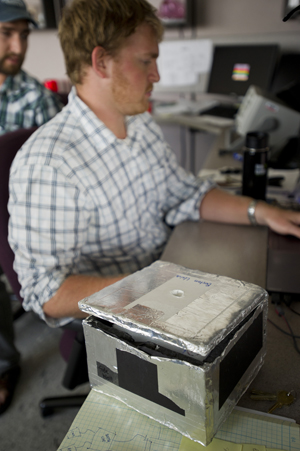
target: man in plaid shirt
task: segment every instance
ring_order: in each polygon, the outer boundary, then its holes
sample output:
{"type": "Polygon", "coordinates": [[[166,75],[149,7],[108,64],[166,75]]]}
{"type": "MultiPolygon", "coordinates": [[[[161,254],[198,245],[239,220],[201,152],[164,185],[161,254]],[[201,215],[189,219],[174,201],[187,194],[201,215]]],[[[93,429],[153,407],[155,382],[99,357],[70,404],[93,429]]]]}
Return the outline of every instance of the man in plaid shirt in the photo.
{"type": "Polygon", "coordinates": [[[27,11],[25,5],[22,0],[0,0],[0,135],[10,131],[22,128],[28,128],[32,126],[39,126],[43,124],[53,117],[60,111],[62,106],[57,96],[47,89],[34,78],[21,69],[26,54],[28,37],[30,32],[29,22],[36,26],[35,22],[27,11]]]}
{"type": "Polygon", "coordinates": [[[276,232],[300,235],[300,214],[274,208],[261,201],[254,203],[253,199],[229,194],[218,189],[209,181],[202,181],[182,169],[177,163],[173,153],[164,140],[160,129],[147,112],[153,84],[159,80],[157,66],[158,44],[162,37],[162,27],[152,7],[144,0],[73,0],[65,9],[59,30],[59,34],[69,76],[74,86],[67,107],[45,126],[39,128],[18,153],[11,170],[9,212],[10,210],[9,240],[15,255],[15,267],[21,282],[25,308],[34,310],[52,326],[63,325],[72,319],[86,316],[78,309],[78,301],[159,258],[170,235],[172,227],[185,220],[202,219],[248,225],[255,220],[258,224],[271,226],[276,232]]]}

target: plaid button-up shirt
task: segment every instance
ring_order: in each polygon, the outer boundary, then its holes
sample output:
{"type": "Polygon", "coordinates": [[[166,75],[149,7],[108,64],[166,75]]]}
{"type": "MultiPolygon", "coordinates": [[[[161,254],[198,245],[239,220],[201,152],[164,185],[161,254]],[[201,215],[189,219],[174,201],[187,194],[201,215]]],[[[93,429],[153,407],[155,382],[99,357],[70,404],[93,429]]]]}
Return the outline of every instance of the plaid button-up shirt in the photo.
{"type": "Polygon", "coordinates": [[[127,118],[127,139],[118,139],[77,96],[73,87],[67,106],[56,117],[36,131],[17,154],[11,169],[9,210],[10,214],[9,240],[15,254],[15,267],[21,283],[25,309],[32,309],[53,326],[62,325],[71,319],[55,320],[44,316],[42,307],[55,293],[67,276],[74,274],[84,274],[104,276],[135,272],[160,257],[173,226],[185,220],[198,220],[200,203],[205,194],[214,186],[210,181],[202,181],[178,166],[175,156],[164,140],[160,129],[148,113],[127,118]]]}
{"type": "Polygon", "coordinates": [[[43,86],[35,79],[22,70],[16,76],[8,76],[5,81],[0,87],[0,135],[12,131],[22,128],[28,128],[34,126],[39,126],[45,123],[55,116],[60,111],[63,106],[57,96],[43,86]]]}

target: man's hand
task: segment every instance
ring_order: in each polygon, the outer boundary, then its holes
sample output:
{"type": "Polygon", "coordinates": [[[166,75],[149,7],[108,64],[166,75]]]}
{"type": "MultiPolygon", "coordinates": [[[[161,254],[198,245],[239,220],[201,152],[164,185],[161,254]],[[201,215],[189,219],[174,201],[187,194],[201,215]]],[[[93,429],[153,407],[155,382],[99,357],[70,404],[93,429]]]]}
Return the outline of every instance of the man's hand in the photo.
{"type": "Polygon", "coordinates": [[[300,212],[282,209],[270,206],[264,202],[258,202],[256,206],[255,213],[255,217],[257,222],[261,225],[267,225],[271,229],[276,232],[280,234],[287,235],[293,235],[300,239],[300,212]]]}

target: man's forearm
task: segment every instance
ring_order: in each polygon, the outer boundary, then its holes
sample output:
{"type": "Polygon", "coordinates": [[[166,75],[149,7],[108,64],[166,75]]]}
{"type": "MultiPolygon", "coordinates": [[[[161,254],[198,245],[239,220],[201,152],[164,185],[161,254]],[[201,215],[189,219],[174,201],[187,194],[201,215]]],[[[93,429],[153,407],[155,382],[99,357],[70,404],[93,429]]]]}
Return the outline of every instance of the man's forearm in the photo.
{"type": "Polygon", "coordinates": [[[208,192],[208,193],[203,200],[200,207],[200,214],[202,219],[219,222],[238,224],[249,224],[248,213],[248,207],[251,199],[247,197],[233,195],[216,188],[208,192]]]}
{"type": "Polygon", "coordinates": [[[74,275],[67,278],[60,287],[54,296],[47,302],[43,306],[44,313],[48,316],[54,318],[68,317],[79,318],[83,318],[87,316],[85,313],[81,312],[78,306],[78,302],[87,296],[91,295],[107,286],[108,286],[125,277],[124,275],[113,277],[106,277],[108,278],[82,275],[74,275]]]}

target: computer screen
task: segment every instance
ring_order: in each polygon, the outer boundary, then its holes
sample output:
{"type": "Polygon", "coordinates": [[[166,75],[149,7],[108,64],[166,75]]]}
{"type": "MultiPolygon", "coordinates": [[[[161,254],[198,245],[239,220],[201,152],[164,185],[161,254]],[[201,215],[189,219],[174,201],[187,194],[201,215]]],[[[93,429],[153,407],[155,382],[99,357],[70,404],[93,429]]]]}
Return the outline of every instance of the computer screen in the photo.
{"type": "Polygon", "coordinates": [[[210,74],[208,88],[208,93],[231,95],[242,97],[245,95],[250,85],[254,85],[267,90],[270,88],[279,52],[279,46],[271,44],[265,45],[241,45],[215,46],[211,71],[210,74]]]}

